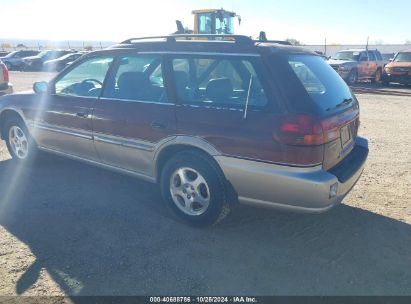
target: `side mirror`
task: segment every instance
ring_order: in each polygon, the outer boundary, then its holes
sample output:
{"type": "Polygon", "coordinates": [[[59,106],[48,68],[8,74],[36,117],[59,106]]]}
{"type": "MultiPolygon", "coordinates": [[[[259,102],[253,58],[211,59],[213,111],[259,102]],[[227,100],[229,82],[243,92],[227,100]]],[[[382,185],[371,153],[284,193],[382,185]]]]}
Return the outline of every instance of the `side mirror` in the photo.
{"type": "Polygon", "coordinates": [[[394,58],[390,58],[389,61],[392,62],[393,62],[394,58]]]}
{"type": "Polygon", "coordinates": [[[48,89],[48,85],[47,82],[43,81],[39,82],[35,82],[33,85],[33,88],[34,92],[38,94],[47,93],[48,89]]]}

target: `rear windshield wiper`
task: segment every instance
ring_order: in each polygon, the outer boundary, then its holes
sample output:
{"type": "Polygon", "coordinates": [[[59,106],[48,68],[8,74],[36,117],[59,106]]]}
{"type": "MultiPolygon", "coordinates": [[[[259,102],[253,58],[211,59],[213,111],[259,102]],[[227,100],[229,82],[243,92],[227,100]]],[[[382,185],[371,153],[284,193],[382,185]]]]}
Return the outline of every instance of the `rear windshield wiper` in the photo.
{"type": "Polygon", "coordinates": [[[335,106],[337,108],[343,106],[347,104],[349,104],[354,100],[351,98],[347,98],[345,99],[340,103],[335,106]]]}
{"type": "MultiPolygon", "coordinates": [[[[351,98],[348,98],[344,99],[340,104],[339,102],[336,106],[335,104],[335,108],[337,108],[347,104],[349,104],[354,100],[351,98]]],[[[331,109],[330,107],[325,110],[326,111],[330,111],[331,109]]]]}

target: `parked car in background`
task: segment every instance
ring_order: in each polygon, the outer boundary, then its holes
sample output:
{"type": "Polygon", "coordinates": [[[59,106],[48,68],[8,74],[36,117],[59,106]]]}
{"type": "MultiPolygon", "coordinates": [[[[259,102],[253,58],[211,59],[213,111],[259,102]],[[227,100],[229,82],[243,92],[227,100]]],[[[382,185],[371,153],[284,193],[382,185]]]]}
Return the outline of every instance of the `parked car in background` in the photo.
{"type": "Polygon", "coordinates": [[[0,59],[0,96],[7,94],[9,94],[13,92],[13,88],[11,83],[9,83],[9,75],[7,67],[0,59]]]}
{"type": "Polygon", "coordinates": [[[340,51],[333,56],[328,61],[332,68],[337,71],[344,80],[349,84],[354,84],[360,80],[370,80],[373,82],[380,82],[384,66],[384,62],[381,53],[377,50],[355,49],[348,50],[340,51]]]}
{"type": "Polygon", "coordinates": [[[403,84],[411,84],[411,50],[403,50],[405,51],[398,52],[392,61],[385,66],[382,80],[385,85],[389,85],[392,82],[403,84]]]}
{"type": "Polygon", "coordinates": [[[0,51],[0,57],[3,57],[9,54],[11,52],[5,51],[0,51]]]}
{"type": "Polygon", "coordinates": [[[49,82],[35,82],[33,93],[15,94],[0,99],[0,121],[1,133],[14,160],[21,163],[33,157],[37,148],[133,175],[159,184],[165,201],[173,212],[185,222],[195,225],[210,225],[224,218],[234,204],[240,203],[305,212],[323,212],[340,203],[361,176],[368,153],[367,140],[356,135],[359,125],[359,103],[347,85],[320,56],[303,48],[270,42],[261,43],[244,36],[227,36],[231,41],[202,41],[203,36],[186,35],[196,40],[181,40],[180,36],[165,36],[163,41],[155,41],[151,38],[131,39],[107,49],[85,55],[65,69],[49,82]]]}
{"type": "Polygon", "coordinates": [[[44,62],[54,59],[60,58],[62,56],[73,52],[74,51],[66,50],[46,50],[41,52],[37,55],[24,58],[24,70],[39,71],[43,69],[43,66],[44,62]]]}
{"type": "Polygon", "coordinates": [[[13,70],[20,69],[24,66],[24,61],[22,60],[26,57],[38,55],[41,51],[31,50],[18,50],[20,51],[15,51],[5,56],[0,58],[8,68],[9,70],[13,70]]]}
{"type": "Polygon", "coordinates": [[[72,62],[81,57],[84,53],[79,52],[77,53],[70,53],[63,56],[59,58],[46,61],[43,65],[43,70],[46,71],[59,71],[66,67],[67,63],[72,62]]]}

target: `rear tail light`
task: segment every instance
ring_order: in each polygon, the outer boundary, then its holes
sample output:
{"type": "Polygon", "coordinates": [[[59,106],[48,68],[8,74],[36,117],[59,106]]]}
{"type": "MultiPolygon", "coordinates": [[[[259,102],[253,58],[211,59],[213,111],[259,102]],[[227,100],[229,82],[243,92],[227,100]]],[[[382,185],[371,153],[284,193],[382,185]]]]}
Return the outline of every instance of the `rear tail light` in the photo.
{"type": "Polygon", "coordinates": [[[9,73],[6,65],[2,63],[1,66],[2,64],[3,78],[5,82],[9,82],[9,73]]]}
{"type": "Polygon", "coordinates": [[[292,145],[321,145],[340,137],[340,132],[339,121],[336,117],[320,120],[307,115],[290,115],[285,118],[281,124],[278,132],[273,134],[275,139],[281,142],[292,145]]]}

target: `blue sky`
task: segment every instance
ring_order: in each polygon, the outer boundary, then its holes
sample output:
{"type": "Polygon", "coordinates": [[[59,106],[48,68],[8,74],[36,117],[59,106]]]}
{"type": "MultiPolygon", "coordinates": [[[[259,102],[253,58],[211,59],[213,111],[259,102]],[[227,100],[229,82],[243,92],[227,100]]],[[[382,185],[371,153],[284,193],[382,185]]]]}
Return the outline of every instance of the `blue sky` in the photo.
{"type": "Polygon", "coordinates": [[[0,0],[1,19],[3,24],[0,38],[67,40],[88,40],[117,41],[131,37],[165,34],[175,31],[175,19],[181,19],[186,27],[193,28],[192,10],[203,8],[223,8],[234,11],[242,17],[242,24],[236,27],[236,33],[257,36],[260,30],[266,30],[268,38],[275,39],[295,38],[306,44],[322,44],[326,36],[329,43],[351,44],[364,43],[368,35],[371,42],[404,43],[411,40],[411,0],[398,0],[394,2],[386,0],[293,0],[284,1],[272,0],[237,1],[229,0],[176,0],[168,1],[154,0],[150,1],[126,0],[105,1],[91,0],[0,0]]]}

